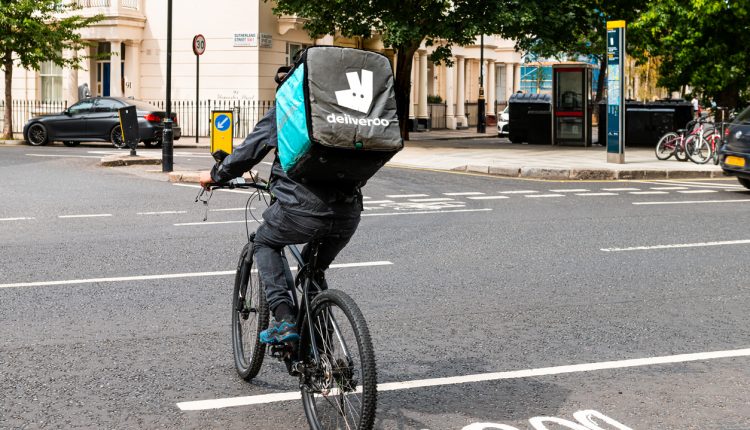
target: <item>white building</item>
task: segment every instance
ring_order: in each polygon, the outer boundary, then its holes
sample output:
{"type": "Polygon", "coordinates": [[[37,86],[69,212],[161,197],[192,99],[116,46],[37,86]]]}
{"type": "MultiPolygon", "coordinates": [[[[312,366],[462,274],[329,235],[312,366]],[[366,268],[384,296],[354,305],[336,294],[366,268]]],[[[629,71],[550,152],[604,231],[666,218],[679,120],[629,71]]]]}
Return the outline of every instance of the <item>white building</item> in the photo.
{"type": "MultiPolygon", "coordinates": [[[[200,100],[259,101],[272,100],[275,92],[274,76],[278,67],[289,63],[294,53],[303,47],[314,44],[340,45],[382,50],[382,45],[377,39],[355,40],[330,36],[314,41],[302,30],[302,21],[293,17],[275,17],[272,12],[272,5],[261,0],[219,0],[212,2],[183,0],[173,2],[172,101],[194,101],[196,96],[196,58],[192,50],[192,37],[201,33],[206,39],[206,51],[200,58],[200,100]]],[[[83,8],[78,13],[87,15],[101,13],[106,19],[82,31],[84,38],[94,44],[88,52],[67,52],[63,55],[91,56],[104,52],[112,52],[109,60],[83,59],[81,70],[62,69],[51,64],[44,64],[40,71],[14,70],[12,95],[14,100],[65,100],[68,105],[78,101],[78,87],[87,83],[92,95],[132,97],[147,100],[164,100],[166,85],[167,2],[158,0],[77,0],[83,8]]],[[[411,117],[423,122],[431,116],[427,96],[439,96],[446,103],[441,114],[444,119],[443,127],[468,126],[465,115],[479,97],[480,45],[454,48],[454,67],[436,66],[426,60],[432,48],[420,49],[413,60],[411,117]]],[[[484,39],[484,73],[488,114],[495,114],[495,102],[504,104],[508,96],[519,88],[521,55],[513,50],[513,42],[490,36],[484,39]]]]}

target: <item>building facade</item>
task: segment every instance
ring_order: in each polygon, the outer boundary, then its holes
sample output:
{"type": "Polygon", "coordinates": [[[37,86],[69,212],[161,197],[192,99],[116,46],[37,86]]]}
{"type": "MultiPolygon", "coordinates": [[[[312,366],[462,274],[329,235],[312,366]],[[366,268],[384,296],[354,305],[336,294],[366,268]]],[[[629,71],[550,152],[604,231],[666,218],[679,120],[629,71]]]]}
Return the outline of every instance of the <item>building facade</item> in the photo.
{"type": "MultiPolygon", "coordinates": [[[[295,17],[273,15],[272,4],[259,0],[219,0],[207,3],[194,0],[173,2],[172,101],[196,99],[196,57],[192,50],[192,38],[200,33],[206,38],[206,51],[200,58],[200,81],[199,96],[200,100],[255,101],[271,101],[275,93],[274,77],[279,66],[289,64],[296,51],[315,44],[348,46],[376,50],[390,54],[377,38],[362,40],[329,36],[313,41],[302,28],[303,21],[295,17]]],[[[61,100],[70,105],[78,100],[85,85],[92,96],[122,96],[148,100],[165,100],[166,85],[167,2],[158,0],[77,0],[81,8],[77,13],[85,15],[104,14],[104,20],[82,31],[82,36],[92,44],[86,51],[62,53],[67,56],[80,56],[81,69],[60,68],[50,63],[43,64],[40,71],[14,70],[12,92],[13,100],[61,100]],[[109,59],[96,59],[96,54],[108,54],[109,59]]],[[[442,100],[444,127],[452,128],[469,126],[471,106],[478,100],[480,68],[483,73],[488,115],[494,115],[497,103],[501,105],[520,87],[521,55],[514,51],[514,42],[490,36],[484,42],[484,64],[480,64],[480,44],[453,48],[453,67],[433,64],[427,60],[433,48],[423,46],[413,58],[411,119],[422,124],[432,115],[429,101],[442,100]]]]}

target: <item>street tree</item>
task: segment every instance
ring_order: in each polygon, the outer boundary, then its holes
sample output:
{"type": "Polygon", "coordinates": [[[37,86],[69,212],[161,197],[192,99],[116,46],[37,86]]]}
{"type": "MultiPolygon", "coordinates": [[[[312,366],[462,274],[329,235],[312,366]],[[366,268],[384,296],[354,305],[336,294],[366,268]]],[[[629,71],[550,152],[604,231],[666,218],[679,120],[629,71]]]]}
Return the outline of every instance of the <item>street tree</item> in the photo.
{"type": "Polygon", "coordinates": [[[632,25],[642,39],[642,54],[656,55],[661,61],[659,68],[660,76],[659,84],[674,91],[688,85],[696,91],[715,98],[719,105],[738,108],[750,87],[750,52],[746,49],[750,42],[750,34],[747,23],[750,18],[750,2],[743,0],[662,0],[658,2],[652,2],[646,12],[632,25]]]}
{"type": "Polygon", "coordinates": [[[304,28],[312,38],[338,34],[350,38],[357,37],[368,38],[379,34],[386,48],[394,49],[396,56],[395,89],[402,136],[408,140],[407,123],[410,99],[412,60],[413,56],[423,42],[428,46],[436,46],[430,60],[438,64],[444,62],[451,66],[451,46],[473,44],[479,34],[501,34],[503,22],[512,16],[504,5],[506,1],[488,0],[372,0],[363,2],[351,0],[321,0],[313,2],[306,0],[276,0],[275,13],[279,15],[295,15],[305,20],[304,28]]]}
{"type": "Polygon", "coordinates": [[[102,19],[102,16],[85,17],[74,13],[79,8],[76,2],[65,0],[0,0],[0,67],[4,71],[5,99],[4,124],[2,138],[12,139],[13,130],[11,104],[12,73],[14,65],[19,65],[28,70],[39,70],[42,62],[51,61],[60,67],[78,67],[83,57],[63,55],[63,50],[76,51],[86,46],[80,35],[79,30],[102,19]]]}

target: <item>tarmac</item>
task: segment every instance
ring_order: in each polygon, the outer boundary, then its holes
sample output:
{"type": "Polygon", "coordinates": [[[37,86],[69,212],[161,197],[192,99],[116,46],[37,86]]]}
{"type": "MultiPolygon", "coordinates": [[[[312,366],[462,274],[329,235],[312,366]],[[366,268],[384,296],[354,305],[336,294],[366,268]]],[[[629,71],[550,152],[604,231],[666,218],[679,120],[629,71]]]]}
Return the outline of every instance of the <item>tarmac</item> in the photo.
{"type": "MultiPolygon", "coordinates": [[[[554,180],[606,180],[629,179],[686,179],[724,177],[721,168],[712,164],[698,165],[691,162],[678,162],[674,158],[664,161],[656,159],[653,147],[625,147],[624,164],[607,163],[606,148],[595,144],[591,147],[514,144],[506,138],[497,136],[492,127],[492,133],[479,134],[474,129],[464,130],[441,130],[410,133],[410,140],[405,142],[404,149],[394,156],[387,165],[394,167],[480,174],[509,177],[554,180]]],[[[159,164],[161,159],[141,156],[136,159],[130,158],[127,151],[121,155],[105,157],[100,165],[107,166],[142,164],[159,164]]],[[[194,137],[184,137],[175,143],[174,148],[210,148],[210,138],[202,138],[196,143],[194,137]]],[[[171,181],[197,182],[197,172],[174,172],[170,176],[171,181]]],[[[244,139],[235,139],[233,144],[238,145],[244,139]]],[[[8,144],[24,144],[17,141],[8,144]]]]}

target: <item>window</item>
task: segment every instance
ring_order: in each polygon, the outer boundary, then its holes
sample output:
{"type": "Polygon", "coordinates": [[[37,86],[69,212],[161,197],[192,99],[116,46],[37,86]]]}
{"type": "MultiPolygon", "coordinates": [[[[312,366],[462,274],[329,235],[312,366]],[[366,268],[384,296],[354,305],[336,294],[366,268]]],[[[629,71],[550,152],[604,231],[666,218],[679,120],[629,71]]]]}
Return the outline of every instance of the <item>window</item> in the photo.
{"type": "Polygon", "coordinates": [[[120,102],[110,99],[97,99],[95,105],[94,112],[116,112],[119,108],[124,106],[120,102]]]}
{"type": "Polygon", "coordinates": [[[41,63],[40,71],[41,85],[41,99],[46,101],[51,100],[62,100],[62,83],[63,79],[62,74],[62,67],[55,64],[51,61],[48,61],[41,63]]]}
{"type": "Polygon", "coordinates": [[[91,111],[93,107],[94,101],[90,99],[86,99],[70,107],[68,111],[71,115],[75,115],[87,113],[91,111]]]}
{"type": "Polygon", "coordinates": [[[286,52],[287,56],[286,65],[289,66],[294,63],[295,56],[298,52],[304,50],[312,45],[307,44],[303,44],[287,43],[286,48],[286,52]]]}

